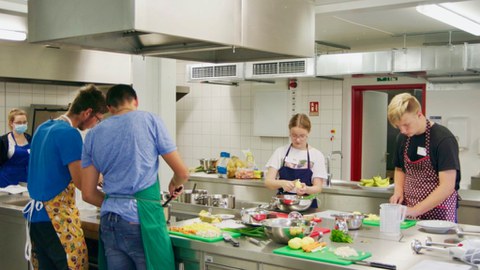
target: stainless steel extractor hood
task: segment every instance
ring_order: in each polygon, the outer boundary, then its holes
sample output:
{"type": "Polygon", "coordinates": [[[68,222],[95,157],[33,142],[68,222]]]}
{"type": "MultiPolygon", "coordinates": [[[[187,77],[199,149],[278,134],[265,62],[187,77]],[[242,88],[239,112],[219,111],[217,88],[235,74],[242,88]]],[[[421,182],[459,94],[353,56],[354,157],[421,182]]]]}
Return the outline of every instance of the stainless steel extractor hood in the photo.
{"type": "Polygon", "coordinates": [[[300,57],[312,57],[314,53],[314,22],[315,18],[313,2],[309,0],[104,0],[43,0],[41,1],[28,1],[28,41],[32,43],[41,43],[54,46],[79,48],[180,59],[185,60],[216,63],[239,62],[300,57]]]}

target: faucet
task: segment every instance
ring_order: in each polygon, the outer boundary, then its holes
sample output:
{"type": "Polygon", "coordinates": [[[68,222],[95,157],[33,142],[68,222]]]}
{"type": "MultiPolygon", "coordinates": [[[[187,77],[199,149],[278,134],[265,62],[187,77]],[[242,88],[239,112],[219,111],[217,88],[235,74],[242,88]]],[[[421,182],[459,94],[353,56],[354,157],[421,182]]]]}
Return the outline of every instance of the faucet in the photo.
{"type": "Polygon", "coordinates": [[[337,150],[338,151],[333,151],[328,155],[327,156],[326,161],[327,173],[327,177],[326,186],[329,187],[331,186],[332,175],[330,166],[331,160],[333,155],[340,155],[340,158],[343,158],[343,156],[342,152],[337,150]]]}

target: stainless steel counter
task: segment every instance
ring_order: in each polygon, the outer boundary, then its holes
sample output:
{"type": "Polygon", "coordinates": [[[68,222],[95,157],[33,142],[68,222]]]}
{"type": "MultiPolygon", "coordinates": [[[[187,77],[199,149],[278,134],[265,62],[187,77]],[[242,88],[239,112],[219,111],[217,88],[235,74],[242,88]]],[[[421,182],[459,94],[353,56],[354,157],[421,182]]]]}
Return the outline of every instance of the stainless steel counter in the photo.
{"type": "MultiPolygon", "coordinates": [[[[239,240],[241,245],[239,249],[223,242],[209,243],[171,236],[178,260],[183,263],[187,263],[187,257],[190,263],[195,262],[197,269],[204,269],[204,262],[228,262],[229,266],[245,269],[261,269],[265,270],[274,269],[319,269],[366,269],[362,266],[352,265],[348,267],[273,254],[273,250],[283,246],[270,241],[264,241],[260,247],[248,242],[243,236],[239,240]]],[[[377,227],[364,226],[361,230],[350,232],[355,241],[351,246],[358,250],[371,252],[373,256],[367,260],[396,264],[399,269],[409,269],[417,263],[423,260],[443,261],[459,264],[462,262],[456,262],[444,253],[436,251],[426,251],[421,255],[413,254],[410,248],[410,243],[414,238],[423,241],[429,235],[435,242],[442,242],[448,239],[457,239],[456,234],[431,234],[423,232],[415,227],[403,231],[404,236],[400,241],[382,235],[377,227]]],[[[0,249],[2,269],[27,269],[27,264],[23,257],[23,246],[25,242],[25,224],[21,211],[28,197],[13,195],[0,197],[0,249]]],[[[81,211],[82,224],[86,234],[97,235],[99,219],[97,211],[81,211]]],[[[333,221],[329,219],[324,219],[322,227],[333,228],[333,221]]],[[[480,231],[480,227],[465,225],[463,229],[472,229],[480,231]]],[[[331,243],[332,248],[346,244],[331,243]]],[[[234,213],[239,210],[230,210],[224,209],[223,211],[234,213]]],[[[191,269],[187,265],[184,269],[191,269]]],[[[182,207],[189,207],[187,204],[182,207]]],[[[221,212],[221,209],[214,209],[221,212]]]]}
{"type": "MultiPolygon", "coordinates": [[[[323,187],[322,192],[316,197],[320,200],[319,207],[321,210],[332,209],[343,211],[359,211],[369,213],[378,213],[380,204],[388,201],[394,190],[378,191],[365,190],[357,186],[357,182],[337,180],[332,180],[332,186],[328,187],[323,187]]],[[[216,193],[231,194],[235,195],[237,200],[257,202],[270,202],[276,191],[265,189],[263,180],[229,179],[218,178],[215,174],[196,173],[191,175],[186,187],[191,189],[196,182],[198,188],[203,189],[207,189],[209,193],[216,193]]],[[[458,216],[459,223],[478,225],[480,226],[480,215],[478,215],[480,208],[480,190],[472,190],[460,189],[459,193],[462,199],[459,203],[458,216]]]]}
{"type": "MultiPolygon", "coordinates": [[[[239,238],[240,247],[236,248],[227,243],[221,242],[209,243],[191,240],[181,237],[172,236],[172,240],[175,247],[191,253],[197,251],[194,257],[202,264],[205,261],[215,260],[215,256],[222,256],[222,260],[229,259],[230,267],[245,267],[241,269],[362,269],[366,269],[365,267],[356,265],[344,266],[273,254],[273,250],[284,246],[273,242],[269,240],[265,241],[259,246],[252,244],[243,237],[239,238]],[[254,268],[255,262],[258,268],[254,268]],[[241,262],[244,264],[234,265],[241,262]]],[[[359,251],[371,252],[373,256],[366,260],[388,263],[397,265],[397,269],[410,269],[416,264],[424,260],[431,260],[459,264],[464,263],[451,259],[446,253],[439,251],[426,251],[418,255],[413,253],[409,245],[413,239],[417,239],[424,243],[425,237],[430,236],[435,242],[442,242],[448,239],[457,239],[457,237],[453,232],[449,234],[432,234],[421,231],[416,227],[403,230],[404,237],[400,240],[391,238],[381,234],[378,227],[364,226],[359,230],[350,232],[354,240],[354,244],[330,243],[328,237],[329,233],[325,239],[329,246],[334,248],[347,245],[352,247],[359,251]]],[[[333,224],[333,220],[324,220],[321,226],[331,228],[333,224]]],[[[480,227],[464,226],[465,229],[480,229],[480,227]]]]}

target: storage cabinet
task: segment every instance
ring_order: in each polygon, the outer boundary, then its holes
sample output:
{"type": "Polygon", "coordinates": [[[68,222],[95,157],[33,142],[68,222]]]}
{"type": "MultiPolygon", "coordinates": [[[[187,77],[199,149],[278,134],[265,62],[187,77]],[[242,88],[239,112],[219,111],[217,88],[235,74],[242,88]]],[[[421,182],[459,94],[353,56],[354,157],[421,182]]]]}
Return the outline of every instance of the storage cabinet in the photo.
{"type": "Polygon", "coordinates": [[[20,211],[16,212],[9,211],[6,209],[0,209],[0,268],[3,270],[15,270],[28,269],[28,263],[24,257],[26,237],[26,225],[25,220],[22,216],[20,211]],[[2,213],[3,211],[12,213],[2,213]]]}
{"type": "Polygon", "coordinates": [[[281,266],[268,264],[259,264],[259,270],[296,270],[298,269],[286,268],[281,266]]]}
{"type": "Polygon", "coordinates": [[[204,258],[204,262],[205,270],[257,270],[257,262],[243,260],[241,259],[215,254],[205,253],[204,258]]]}
{"type": "Polygon", "coordinates": [[[202,256],[202,252],[194,250],[188,248],[178,247],[174,246],[175,262],[176,265],[178,270],[197,270],[201,269],[200,265],[201,267],[200,261],[202,256]]]}

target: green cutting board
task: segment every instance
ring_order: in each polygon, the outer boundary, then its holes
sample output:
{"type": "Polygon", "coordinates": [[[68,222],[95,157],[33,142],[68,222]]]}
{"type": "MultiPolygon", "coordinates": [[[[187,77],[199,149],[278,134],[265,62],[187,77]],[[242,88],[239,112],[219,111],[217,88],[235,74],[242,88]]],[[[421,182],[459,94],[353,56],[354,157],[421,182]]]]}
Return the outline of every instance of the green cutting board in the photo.
{"type": "MultiPolygon", "coordinates": [[[[221,241],[223,240],[223,236],[214,237],[210,238],[204,237],[199,236],[190,234],[186,234],[178,232],[169,231],[169,234],[173,235],[180,236],[187,238],[201,241],[206,242],[214,242],[221,241]]],[[[240,233],[232,232],[226,232],[230,234],[231,234],[232,237],[236,238],[241,236],[241,234],[240,233]]]]}
{"type": "MultiPolygon", "coordinates": [[[[416,225],[417,221],[418,220],[406,220],[402,222],[400,227],[402,228],[400,229],[406,229],[416,225]]],[[[378,220],[365,220],[364,218],[363,223],[364,225],[375,226],[380,226],[380,221],[378,220]]]]}
{"type": "Polygon", "coordinates": [[[310,253],[305,252],[301,249],[297,250],[292,249],[287,246],[273,250],[273,253],[288,256],[312,260],[325,262],[342,265],[348,265],[352,264],[350,260],[363,260],[367,258],[371,257],[371,253],[367,252],[357,251],[360,255],[355,257],[348,257],[349,260],[344,260],[340,257],[334,254],[334,252],[329,250],[329,246],[324,249],[316,252],[310,253]]]}

